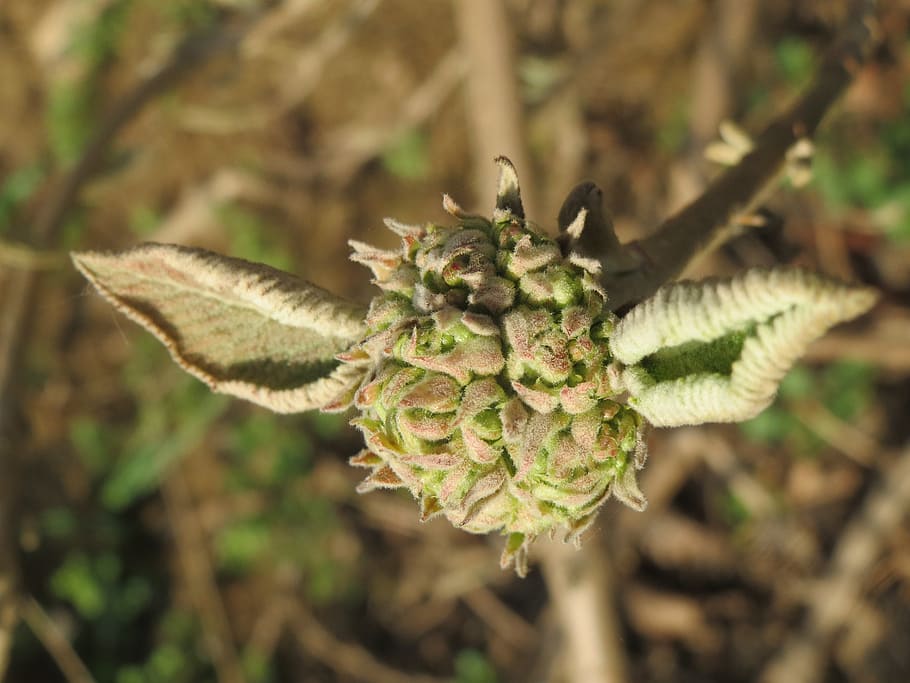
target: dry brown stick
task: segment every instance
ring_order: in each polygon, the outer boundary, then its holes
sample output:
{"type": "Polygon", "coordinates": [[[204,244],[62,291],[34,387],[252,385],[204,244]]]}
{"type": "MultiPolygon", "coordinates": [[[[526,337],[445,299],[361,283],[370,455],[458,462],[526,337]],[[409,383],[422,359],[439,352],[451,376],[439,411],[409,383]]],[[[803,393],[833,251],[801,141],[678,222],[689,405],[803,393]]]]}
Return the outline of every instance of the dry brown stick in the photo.
{"type": "Polygon", "coordinates": [[[841,36],[826,54],[812,83],[802,97],[786,112],[766,128],[755,140],[753,151],[713,181],[702,195],[662,223],[652,235],[625,247],[642,254],[642,266],[628,272],[604,273],[603,284],[609,294],[611,307],[616,310],[629,303],[649,297],[664,283],[678,276],[693,259],[712,247],[724,230],[738,214],[748,211],[754,201],[777,177],[784,166],[787,153],[797,141],[813,134],[827,111],[849,84],[863,60],[870,41],[870,23],[875,4],[874,0],[851,0],[849,17],[841,36]]]}
{"type": "Polygon", "coordinates": [[[824,577],[811,595],[804,629],[798,637],[791,639],[766,668],[760,680],[764,683],[785,683],[791,681],[812,683],[821,679],[829,649],[862,597],[864,579],[890,537],[899,530],[910,510],[910,447],[906,447],[894,465],[883,469],[881,483],[867,498],[863,506],[846,527],[835,548],[824,577]]]}
{"type": "Polygon", "coordinates": [[[539,215],[535,209],[531,163],[526,150],[522,121],[521,98],[517,83],[512,31],[502,0],[454,0],[453,5],[458,25],[461,48],[468,63],[468,76],[466,84],[466,104],[470,124],[475,198],[480,207],[493,207],[497,186],[498,168],[492,163],[494,157],[501,155],[509,157],[516,167],[526,191],[522,198],[527,215],[533,217],[539,215]]]}
{"type": "Polygon", "coordinates": [[[181,468],[178,463],[162,487],[168,514],[185,580],[203,631],[203,643],[211,659],[220,683],[243,683],[245,678],[238,654],[235,647],[229,621],[214,578],[214,572],[208,552],[208,544],[181,468]]]}
{"type": "Polygon", "coordinates": [[[15,269],[28,270],[47,270],[61,267],[68,261],[63,253],[33,249],[20,243],[6,240],[0,240],[0,267],[5,266],[15,269]]]}
{"type": "MultiPolygon", "coordinates": [[[[15,515],[17,485],[13,484],[16,468],[13,440],[9,430],[17,401],[15,377],[20,366],[20,357],[28,313],[38,274],[30,270],[16,270],[7,273],[0,289],[0,477],[6,490],[0,491],[0,569],[0,680],[4,674],[8,658],[10,634],[17,620],[16,611],[18,583],[16,543],[12,530],[16,528],[15,515]]],[[[235,46],[251,22],[235,32],[216,31],[202,36],[192,36],[181,43],[170,60],[158,71],[141,82],[114,104],[89,140],[79,160],[60,178],[33,224],[29,236],[31,246],[40,250],[53,244],[82,187],[98,171],[112,142],[120,131],[141,112],[147,104],[175,85],[196,67],[212,56],[235,46]]]]}
{"type": "Polygon", "coordinates": [[[95,680],[68,640],[38,602],[33,597],[27,596],[20,607],[22,618],[53,659],[68,683],[94,683],[95,680]]]}
{"type": "Polygon", "coordinates": [[[297,605],[292,620],[293,631],[302,649],[317,660],[345,677],[369,683],[442,683],[443,679],[425,675],[404,673],[379,661],[367,650],[359,645],[339,640],[327,629],[302,605],[297,605]]]}
{"type": "Polygon", "coordinates": [[[834,332],[816,341],[810,347],[805,357],[808,362],[828,363],[848,359],[857,360],[901,376],[910,375],[910,346],[906,344],[907,337],[890,334],[888,329],[874,330],[856,333],[842,332],[834,332]]]}
{"type": "MultiPolygon", "coordinates": [[[[8,666],[14,631],[18,622],[19,602],[18,592],[20,577],[16,551],[17,541],[10,502],[12,498],[9,482],[13,478],[7,469],[0,476],[0,681],[3,679],[8,666]]],[[[0,433],[0,439],[6,440],[5,436],[0,433]]],[[[0,443],[0,448],[6,447],[0,443]]]]}
{"type": "Polygon", "coordinates": [[[567,674],[566,679],[572,683],[621,683],[627,679],[625,652],[621,646],[621,631],[614,604],[613,575],[610,559],[599,538],[591,535],[579,551],[567,544],[556,541],[541,542],[544,577],[566,641],[565,648],[567,674]]]}
{"type": "Polygon", "coordinates": [[[408,130],[423,124],[442,104],[452,91],[462,80],[465,69],[465,59],[456,49],[452,49],[436,64],[432,72],[402,103],[395,115],[393,124],[377,128],[375,121],[368,124],[359,123],[347,125],[329,135],[327,142],[320,152],[318,165],[325,168],[325,173],[341,184],[347,183],[365,163],[376,156],[394,140],[408,130]]]}
{"type": "Polygon", "coordinates": [[[462,598],[466,605],[498,635],[512,646],[520,650],[526,650],[538,640],[537,632],[533,626],[503,603],[493,591],[486,587],[482,587],[465,593],[462,598]]]}
{"type": "MultiPolygon", "coordinates": [[[[182,125],[189,129],[212,134],[234,134],[251,129],[265,129],[297,107],[310,96],[322,80],[327,65],[341,53],[377,8],[381,0],[354,0],[344,12],[326,25],[308,45],[294,45],[285,59],[283,72],[271,78],[282,86],[273,101],[263,106],[256,106],[244,111],[226,111],[220,107],[189,108],[181,115],[182,125]]],[[[243,58],[256,58],[276,47],[275,32],[282,25],[314,8],[297,2],[285,8],[280,3],[265,21],[260,22],[260,29],[250,32],[242,47],[243,58]]]]}

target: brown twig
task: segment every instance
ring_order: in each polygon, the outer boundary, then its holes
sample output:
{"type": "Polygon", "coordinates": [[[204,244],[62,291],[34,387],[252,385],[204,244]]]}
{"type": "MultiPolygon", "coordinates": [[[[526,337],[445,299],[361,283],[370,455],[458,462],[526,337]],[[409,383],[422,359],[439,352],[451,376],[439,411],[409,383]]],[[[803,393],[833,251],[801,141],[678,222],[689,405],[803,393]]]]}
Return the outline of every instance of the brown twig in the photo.
{"type": "Polygon", "coordinates": [[[61,253],[33,249],[24,245],[14,242],[0,239],[0,265],[15,269],[28,270],[47,270],[61,267],[69,260],[61,253]]]}
{"type": "Polygon", "coordinates": [[[410,674],[394,669],[378,660],[367,650],[359,645],[339,640],[327,629],[302,605],[298,605],[292,619],[293,632],[303,650],[319,661],[345,677],[369,683],[442,683],[443,679],[419,674],[410,674]]]}
{"type": "Polygon", "coordinates": [[[530,624],[501,601],[495,593],[488,588],[482,587],[465,593],[461,598],[470,609],[505,641],[518,650],[526,650],[538,640],[537,632],[530,624]]]}
{"type": "Polygon", "coordinates": [[[206,538],[182,471],[178,465],[162,486],[166,506],[186,584],[203,628],[203,643],[208,652],[220,683],[243,683],[245,678],[235,646],[227,615],[214,579],[214,573],[208,553],[206,538]]]}
{"type": "Polygon", "coordinates": [[[541,542],[544,577],[566,641],[565,648],[567,674],[566,679],[572,683],[620,683],[627,680],[625,653],[621,645],[621,631],[616,614],[613,593],[613,575],[610,559],[598,538],[591,533],[580,550],[558,541],[541,542]]]}
{"type": "Polygon", "coordinates": [[[22,613],[22,618],[53,659],[68,683],[94,683],[95,680],[68,640],[41,606],[32,596],[24,599],[20,609],[22,613]]]}
{"type": "Polygon", "coordinates": [[[498,155],[508,156],[515,165],[526,191],[522,199],[528,216],[538,215],[533,203],[535,194],[529,155],[526,151],[521,108],[521,98],[517,83],[512,30],[502,0],[454,0],[453,6],[458,24],[461,48],[468,63],[468,78],[466,84],[466,104],[471,130],[475,199],[480,206],[493,207],[497,185],[498,167],[491,162],[498,155]]]}
{"type": "Polygon", "coordinates": [[[679,275],[692,260],[716,245],[724,230],[738,214],[749,211],[756,199],[775,181],[786,162],[786,154],[796,142],[813,134],[826,113],[850,82],[864,58],[870,39],[869,23],[875,4],[874,0],[852,0],[848,19],[841,37],[826,54],[812,84],[800,99],[785,113],[772,123],[756,138],[753,150],[738,163],[713,181],[701,196],[662,223],[652,235],[624,247],[642,254],[642,265],[633,270],[603,274],[603,283],[610,296],[610,305],[614,310],[651,295],[663,284],[679,275]]]}

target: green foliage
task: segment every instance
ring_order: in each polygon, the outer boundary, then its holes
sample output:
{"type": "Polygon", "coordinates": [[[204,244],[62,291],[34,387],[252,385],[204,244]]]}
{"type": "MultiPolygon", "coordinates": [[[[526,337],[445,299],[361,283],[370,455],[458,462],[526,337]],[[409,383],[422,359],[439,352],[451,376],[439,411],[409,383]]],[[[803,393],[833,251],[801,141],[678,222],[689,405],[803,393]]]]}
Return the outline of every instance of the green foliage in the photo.
{"type": "MultiPolygon", "coordinates": [[[[882,123],[862,145],[857,145],[855,135],[849,130],[825,130],[820,134],[819,149],[813,167],[815,184],[827,204],[837,211],[855,207],[872,210],[872,217],[879,228],[892,239],[902,241],[910,240],[910,117],[898,116],[894,120],[882,123]]],[[[905,112],[910,106],[910,87],[905,87],[902,97],[905,112]]]]}
{"type": "Polygon", "coordinates": [[[688,99],[680,99],[665,115],[656,132],[657,145],[660,150],[670,155],[678,154],[682,151],[689,137],[691,112],[688,99]]]}
{"type": "Polygon", "coordinates": [[[873,400],[875,373],[871,366],[859,362],[841,361],[814,373],[804,366],[797,366],[786,376],[781,385],[778,400],[765,411],[751,420],[740,424],[740,428],[749,440],[772,445],[784,445],[796,455],[816,455],[826,444],[813,432],[811,424],[805,424],[794,409],[802,401],[817,400],[841,420],[849,421],[857,418],[873,400]]]}
{"type": "Polygon", "coordinates": [[[247,648],[241,655],[241,663],[246,679],[250,683],[270,683],[276,679],[273,663],[264,655],[251,648],[247,648]]]}
{"type": "Polygon", "coordinates": [[[116,55],[133,0],[117,0],[110,3],[97,15],[83,25],[74,28],[71,40],[68,57],[74,64],[79,75],[75,80],[67,79],[54,83],[49,93],[46,120],[49,142],[55,160],[64,166],[73,163],[79,156],[94,128],[99,98],[100,80],[110,59],[116,55]]]}
{"type": "Polygon", "coordinates": [[[138,497],[154,490],[170,467],[202,441],[211,425],[224,413],[231,402],[227,397],[210,393],[201,383],[184,379],[180,388],[167,394],[157,401],[144,404],[135,430],[125,444],[123,454],[107,477],[102,490],[102,501],[111,509],[120,509],[134,502],[138,497]]]}
{"type": "Polygon", "coordinates": [[[774,54],[776,67],[788,84],[795,88],[801,88],[808,82],[812,75],[815,65],[815,56],[812,48],[805,40],[792,36],[782,40],[776,45],[774,54]]]}
{"type": "Polygon", "coordinates": [[[458,653],[455,660],[455,683],[497,683],[499,679],[494,668],[482,652],[472,649],[466,649],[458,653]]]}
{"type": "Polygon", "coordinates": [[[211,25],[217,17],[217,10],[213,3],[206,0],[169,0],[169,2],[161,3],[155,3],[157,9],[161,12],[168,23],[172,23],[184,30],[202,29],[211,25]]]}
{"type": "Polygon", "coordinates": [[[103,423],[91,418],[75,418],[70,422],[69,429],[70,441],[87,470],[93,474],[101,474],[108,468],[116,437],[113,430],[107,427],[103,423]]]}
{"type": "Polygon", "coordinates": [[[51,580],[51,589],[56,596],[71,603],[81,615],[89,619],[97,617],[104,605],[105,598],[102,586],[92,567],[88,558],[82,554],[75,554],[69,558],[54,574],[51,580]]]}
{"type": "Polygon", "coordinates": [[[518,67],[521,84],[521,94],[524,101],[529,104],[537,104],[546,100],[557,86],[567,78],[568,65],[564,61],[548,56],[526,55],[521,58],[518,67]]]}
{"type": "Polygon", "coordinates": [[[158,212],[147,206],[139,206],[132,211],[129,218],[129,228],[138,238],[148,238],[159,226],[161,221],[161,217],[158,212]]]}
{"type": "Polygon", "coordinates": [[[280,565],[293,567],[302,573],[309,598],[318,603],[352,596],[358,591],[352,558],[338,552],[337,539],[344,533],[333,504],[312,491],[308,482],[316,451],[313,425],[325,416],[309,415],[291,418],[256,411],[233,425],[225,441],[225,454],[229,461],[227,485],[229,491],[238,496],[262,496],[262,505],[249,513],[232,518],[215,536],[215,554],[219,568],[228,575],[238,576],[280,565]]]}
{"type": "Polygon", "coordinates": [[[0,236],[8,232],[12,220],[20,205],[30,197],[44,179],[46,172],[41,164],[33,164],[18,169],[9,174],[0,185],[0,236]]]}
{"type": "Polygon", "coordinates": [[[749,509],[738,496],[728,490],[723,496],[720,502],[720,508],[721,514],[731,526],[736,527],[740,526],[749,521],[750,517],[749,509]]]}
{"type": "Polygon", "coordinates": [[[178,609],[171,609],[163,615],[154,632],[152,649],[149,654],[143,661],[120,667],[112,679],[117,683],[195,683],[215,680],[211,665],[201,657],[201,651],[198,645],[201,633],[198,623],[192,615],[178,609]]]}
{"type": "Polygon", "coordinates": [[[429,155],[426,137],[422,132],[416,129],[410,129],[401,135],[382,153],[381,160],[384,167],[392,174],[406,180],[418,180],[426,177],[429,170],[429,155]]]}
{"type": "Polygon", "coordinates": [[[280,243],[271,236],[275,233],[265,224],[260,215],[237,204],[225,203],[216,207],[215,212],[218,219],[225,227],[230,243],[229,251],[234,255],[248,260],[266,264],[280,270],[293,271],[293,261],[287,246],[280,243]]]}
{"type": "Polygon", "coordinates": [[[43,536],[47,538],[64,540],[72,537],[78,526],[78,519],[72,510],[66,507],[61,506],[47,509],[41,515],[40,527],[43,536]]]}

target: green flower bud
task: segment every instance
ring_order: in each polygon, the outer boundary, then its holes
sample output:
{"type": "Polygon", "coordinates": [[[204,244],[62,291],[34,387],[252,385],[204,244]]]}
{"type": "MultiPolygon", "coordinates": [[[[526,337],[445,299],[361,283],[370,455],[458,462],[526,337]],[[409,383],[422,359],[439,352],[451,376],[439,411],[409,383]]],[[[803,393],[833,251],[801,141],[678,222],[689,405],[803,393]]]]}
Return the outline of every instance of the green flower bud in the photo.
{"type": "Polygon", "coordinates": [[[459,222],[453,226],[406,226],[391,220],[386,224],[403,239],[401,250],[383,251],[354,242],[354,260],[370,267],[382,292],[371,304],[364,342],[338,358],[361,364],[368,357],[373,367],[353,400],[361,415],[352,422],[363,432],[369,448],[350,462],[373,470],[358,490],[405,487],[419,500],[422,519],[444,514],[455,525],[475,533],[499,532],[507,536],[502,565],[514,564],[519,574],[525,574],[527,546],[536,536],[563,528],[576,541],[611,494],[639,510],[646,505],[633,476],[644,460],[643,423],[639,415],[616,400],[620,387],[611,377],[612,359],[607,341],[615,323],[594,273],[564,257],[557,243],[525,221],[514,168],[502,158],[499,197],[492,221],[465,213],[447,196],[443,205],[459,222]]]}

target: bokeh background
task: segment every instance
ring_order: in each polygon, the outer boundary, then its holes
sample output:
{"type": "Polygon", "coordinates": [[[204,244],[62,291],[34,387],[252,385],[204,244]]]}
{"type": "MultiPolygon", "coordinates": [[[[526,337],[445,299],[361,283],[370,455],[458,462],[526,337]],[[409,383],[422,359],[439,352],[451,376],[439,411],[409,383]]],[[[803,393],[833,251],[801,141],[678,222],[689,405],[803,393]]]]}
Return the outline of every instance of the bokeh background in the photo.
{"type": "MultiPolygon", "coordinates": [[[[111,311],[64,258],[70,249],[117,249],[149,239],[204,247],[288,269],[338,294],[365,302],[373,295],[366,270],[348,261],[348,238],[392,246],[381,218],[443,222],[442,191],[474,211],[490,210],[494,153],[516,160],[530,216],[551,232],[563,197],[578,180],[593,179],[602,187],[622,238],[641,236],[698,193],[714,172],[701,153],[726,117],[755,133],[800,92],[843,19],[843,3],[830,0],[480,0],[0,0],[0,648],[6,681],[23,682],[195,683],[573,681],[561,591],[536,562],[524,581],[498,568],[500,539],[469,536],[441,521],[419,524],[413,500],[393,492],[354,494],[361,473],[345,463],[361,446],[345,415],[281,416],[217,395],[181,373],[151,337],[111,311]],[[174,72],[157,87],[148,85],[163,68],[174,72]],[[483,3],[502,8],[484,20],[483,3]]],[[[787,668],[780,681],[910,681],[910,450],[910,2],[882,0],[878,12],[877,47],[816,138],[815,179],[804,191],[785,187],[768,200],[767,220],[700,262],[689,275],[728,274],[756,264],[798,263],[879,287],[883,300],[869,315],[830,334],[788,376],[773,407],[745,425],[652,431],[642,487],[652,504],[644,514],[608,502],[592,532],[591,552],[607,562],[599,584],[616,641],[608,645],[631,681],[744,681],[770,676],[787,646],[803,647],[809,672],[787,668]]]]}

